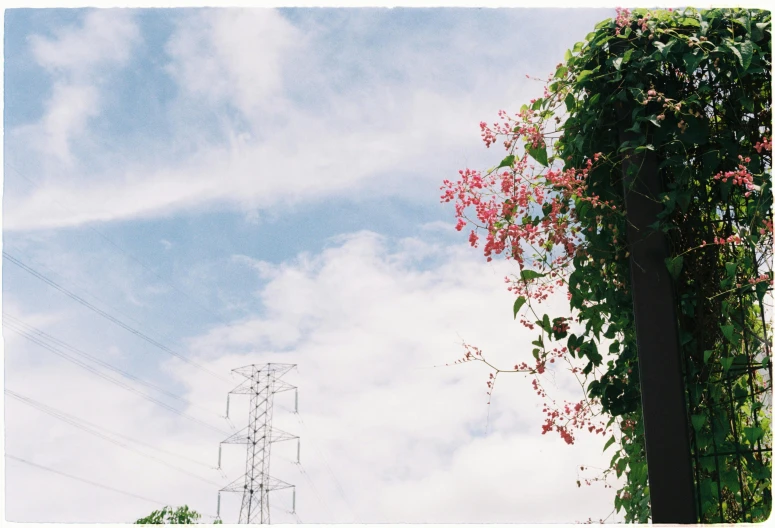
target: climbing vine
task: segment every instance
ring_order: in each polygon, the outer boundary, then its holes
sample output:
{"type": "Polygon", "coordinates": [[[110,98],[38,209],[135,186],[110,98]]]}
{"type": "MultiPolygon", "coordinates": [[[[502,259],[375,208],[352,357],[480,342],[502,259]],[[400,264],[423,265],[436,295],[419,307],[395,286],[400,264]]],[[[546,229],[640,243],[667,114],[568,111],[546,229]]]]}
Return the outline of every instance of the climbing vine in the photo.
{"type": "Polygon", "coordinates": [[[691,438],[697,517],[702,522],[764,521],[771,511],[771,372],[772,212],[771,15],[767,11],[739,9],[617,10],[617,17],[600,22],[584,41],[576,44],[545,82],[544,93],[515,113],[499,112],[498,121],[479,125],[486,147],[503,147],[507,155],[489,171],[463,169],[455,181],[444,180],[442,202],[454,202],[458,231],[469,230],[469,242],[489,260],[499,256],[516,262],[516,272],[504,279],[515,296],[513,315],[524,327],[539,331],[530,357],[505,370],[489,363],[480,349],[467,344],[460,362],[483,361],[491,368],[488,395],[502,372],[530,375],[535,392],[545,400],[543,433],[556,432],[569,444],[581,430],[608,436],[605,448],[616,446],[610,467],[588,482],[612,475],[624,478],[613,505],[631,522],[648,522],[650,508],[630,274],[630,251],[622,164],[626,158],[648,150],[656,155],[663,190],[652,199],[662,204],[662,211],[650,229],[663,231],[668,237],[671,255],[665,263],[674,281],[691,438]],[[564,363],[585,388],[582,401],[554,401],[542,384],[543,376],[564,363]],[[554,293],[566,293],[570,305],[567,314],[542,314],[540,305],[554,293]]]}

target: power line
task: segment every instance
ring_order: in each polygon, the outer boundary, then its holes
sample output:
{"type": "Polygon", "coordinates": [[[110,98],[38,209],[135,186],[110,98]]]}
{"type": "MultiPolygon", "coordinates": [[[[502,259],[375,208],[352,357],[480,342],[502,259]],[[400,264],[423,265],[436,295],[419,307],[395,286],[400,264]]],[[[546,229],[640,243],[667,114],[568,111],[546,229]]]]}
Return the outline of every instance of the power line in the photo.
{"type": "MultiPolygon", "coordinates": [[[[232,325],[217,314],[192,297],[184,291],[178,288],[170,279],[166,279],[129,252],[121,247],[103,233],[87,223],[82,225],[96,234],[111,246],[141,266],[160,280],[188,299],[191,303],[206,312],[225,325],[231,327],[232,325]]],[[[8,167],[19,176],[31,183],[36,187],[40,189],[42,185],[31,178],[24,174],[6,160],[6,166],[8,167]]],[[[65,210],[75,213],[73,209],[55,199],[51,200],[65,210]]]]}
{"type": "Polygon", "coordinates": [[[207,368],[182,354],[173,350],[142,332],[130,326],[96,306],[33,269],[3,250],[3,257],[10,262],[32,275],[94,312],[154,346],[211,375],[230,384],[231,381],[207,368]]]}
{"type": "MultiPolygon", "coordinates": [[[[57,410],[47,406],[28,397],[24,397],[15,392],[15,397],[19,398],[23,398],[36,405],[46,408],[63,415],[68,416],[72,419],[81,422],[90,427],[127,440],[168,455],[176,457],[212,470],[216,470],[217,468],[204,463],[199,460],[171,451],[166,450],[116,432],[108,430],[103,427],[91,423],[84,419],[69,415],[63,411],[57,410]]],[[[5,393],[11,393],[10,389],[5,389],[5,393]]]]}
{"type": "Polygon", "coordinates": [[[115,306],[104,299],[88,291],[88,287],[74,279],[65,277],[55,270],[43,263],[38,259],[32,256],[18,245],[12,242],[4,241],[3,246],[6,248],[13,248],[15,253],[25,255],[27,262],[34,264],[38,269],[42,268],[54,276],[59,278],[63,282],[68,283],[73,286],[75,291],[79,291],[83,294],[100,303],[110,308],[114,312],[140,325],[146,324],[115,306]]]}
{"type": "Polygon", "coordinates": [[[63,358],[112,383],[138,395],[147,400],[187,419],[222,434],[228,434],[228,433],[167,404],[127,384],[113,378],[109,376],[89,365],[63,352],[54,346],[39,339],[22,328],[15,327],[13,321],[3,321],[3,325],[8,327],[26,339],[55,354],[63,358]]]}
{"type": "MultiPolygon", "coordinates": [[[[318,501],[323,507],[329,515],[333,516],[332,512],[329,508],[325,500],[320,493],[311,476],[304,466],[301,464],[300,460],[293,460],[280,454],[275,456],[292,464],[297,468],[301,475],[307,482],[312,490],[318,501]]],[[[289,412],[294,413],[283,406],[278,406],[289,412]]]]}
{"type": "Polygon", "coordinates": [[[289,515],[295,519],[297,524],[301,524],[301,521],[296,512],[292,511],[279,507],[276,506],[272,504],[270,507],[272,509],[286,514],[289,515]]]}
{"type": "Polygon", "coordinates": [[[129,492],[125,491],[79,477],[48,467],[20,458],[6,452],[5,457],[28,465],[72,479],[97,487],[108,490],[138,499],[164,506],[170,503],[165,503],[129,492]]]}
{"type": "MultiPolygon", "coordinates": [[[[323,463],[330,475],[341,498],[347,506],[357,523],[357,516],[339,480],[336,476],[328,462],[326,457],[322,450],[317,445],[313,439],[312,444],[320,456],[323,463]]],[[[297,421],[301,424],[308,433],[308,437],[313,438],[314,436],[306,425],[301,415],[297,409],[293,413],[297,416],[297,421]]]]}
{"type": "Polygon", "coordinates": [[[316,497],[320,503],[328,513],[329,515],[333,516],[333,515],[326,502],[323,498],[319,492],[317,487],[314,483],[311,477],[301,464],[302,463],[298,462],[294,463],[302,476],[307,481],[316,497]]]}
{"type": "Polygon", "coordinates": [[[152,327],[145,322],[134,317],[103,298],[94,294],[89,291],[89,287],[71,278],[65,277],[61,274],[34,257],[14,243],[4,241],[4,247],[12,247],[16,253],[22,254],[26,257],[28,265],[32,266],[36,266],[38,270],[43,269],[59,279],[59,284],[66,283],[71,285],[71,291],[87,296],[102,305],[110,309],[114,314],[118,314],[122,316],[127,320],[134,322],[141,327],[145,327],[152,331],[163,338],[169,343],[175,340],[164,332],[152,327]]]}
{"type": "Polygon", "coordinates": [[[94,362],[107,369],[117,373],[139,384],[143,385],[169,397],[177,400],[190,406],[196,407],[225,419],[226,418],[216,412],[199,405],[177,394],[170,392],[163,388],[157,385],[142,379],[125,370],[104,361],[97,357],[82,351],[42,330],[39,329],[15,317],[7,312],[3,311],[2,315],[14,325],[30,333],[53,342],[55,346],[60,346],[73,353],[94,362]]]}
{"type": "MultiPolygon", "coordinates": [[[[36,401],[31,398],[23,396],[8,389],[5,389],[5,393],[23,403],[88,433],[135,453],[153,460],[167,467],[217,487],[221,487],[221,484],[200,476],[168,463],[163,460],[110,437],[109,435],[124,436],[109,431],[78,418],[58,410],[36,401]],[[97,429],[102,429],[109,434],[102,433],[97,429]]],[[[134,442],[142,443],[138,441],[124,437],[134,442]]]]}

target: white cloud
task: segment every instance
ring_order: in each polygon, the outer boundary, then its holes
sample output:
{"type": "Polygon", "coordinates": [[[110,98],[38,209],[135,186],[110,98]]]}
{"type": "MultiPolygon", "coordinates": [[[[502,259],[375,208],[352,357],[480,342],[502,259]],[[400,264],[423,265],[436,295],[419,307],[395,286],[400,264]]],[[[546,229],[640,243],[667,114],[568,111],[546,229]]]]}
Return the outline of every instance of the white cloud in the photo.
{"type": "Polygon", "coordinates": [[[89,183],[68,180],[53,182],[26,197],[7,202],[5,224],[6,230],[24,230],[81,225],[88,222],[166,216],[186,209],[223,204],[248,211],[321,200],[346,193],[416,196],[418,188],[435,197],[441,167],[447,167],[447,175],[458,168],[455,158],[443,154],[467,144],[477,150],[477,120],[485,111],[486,103],[475,103],[468,97],[457,98],[423,92],[409,95],[408,104],[390,109],[394,119],[368,128],[359,128],[359,119],[353,115],[332,121],[296,113],[288,114],[285,125],[277,130],[269,140],[247,143],[237,140],[226,146],[206,148],[181,164],[167,169],[137,166],[117,167],[114,172],[89,183]],[[442,112],[451,107],[458,109],[454,114],[442,112]],[[54,202],[67,203],[67,208],[57,207],[54,202]]]}
{"type": "MultiPolygon", "coordinates": [[[[487,371],[477,364],[433,369],[462,355],[460,339],[483,347],[494,363],[508,365],[527,357],[520,345],[533,339],[508,314],[512,298],[502,287],[503,263],[486,264],[468,248],[435,245],[422,238],[395,240],[364,232],[336,238],[319,254],[304,254],[280,265],[237,256],[232,260],[253,267],[264,286],[229,302],[250,307],[252,294],[264,304],[262,312],[204,332],[186,345],[205,367],[221,373],[250,362],[288,361],[300,364],[291,380],[300,385],[303,426],[282,410],[293,404],[278,401],[277,427],[302,435],[302,462],[314,486],[290,464],[294,449],[278,445],[272,467],[278,477],[299,485],[298,512],[305,522],[571,521],[608,515],[613,492],[575,487],[575,463],[601,465],[601,438],[582,438],[571,448],[555,438],[540,436],[540,404],[524,379],[502,377],[489,408],[485,399],[487,371]],[[343,495],[334,483],[331,468],[344,489],[343,495]],[[543,495],[551,485],[553,503],[543,495]],[[483,437],[489,409],[489,434],[483,437]]],[[[353,50],[314,48],[314,39],[274,11],[206,11],[185,18],[168,43],[169,71],[179,90],[178,108],[200,104],[220,114],[215,125],[228,140],[216,144],[177,121],[164,145],[196,137],[197,151],[186,159],[145,159],[140,151],[109,171],[95,170],[76,154],[89,145],[90,126],[104,109],[102,73],[127,63],[139,35],[130,14],[90,11],[81,26],[32,40],[34,57],[52,74],[52,95],[39,122],[10,132],[47,153],[58,170],[43,174],[44,185],[27,195],[5,200],[5,230],[30,230],[169,215],[197,208],[228,206],[245,210],[249,218],[261,218],[266,209],[352,196],[393,197],[436,203],[438,181],[464,164],[483,164],[477,124],[509,101],[521,101],[540,87],[520,83],[523,73],[515,62],[494,73],[467,58],[475,35],[461,31],[450,44],[458,54],[442,63],[445,51],[422,53],[428,42],[403,42],[378,56],[393,55],[405,71],[396,80],[353,50]],[[364,75],[342,90],[325,80],[337,74],[324,59],[332,57],[364,75]],[[460,66],[476,82],[435,84],[437,75],[460,66]]],[[[205,463],[186,468],[212,480],[230,482],[245,468],[240,447],[224,449],[225,480],[206,465],[215,463],[219,436],[64,363],[17,336],[6,342],[8,387],[111,429],[205,463]]],[[[9,453],[143,495],[213,513],[216,488],[114,447],[11,400],[5,417],[9,453]]],[[[7,517],[13,520],[108,522],[133,520],[157,506],[114,495],[9,461],[7,468],[7,517]],[[50,485],[45,512],[38,505],[40,481],[50,485]]],[[[180,324],[175,335],[186,334],[178,312],[151,311],[161,287],[130,278],[130,268],[104,255],[91,255],[90,265],[68,261],[69,247],[45,259],[59,270],[74,269],[97,289],[105,283],[144,320],[167,329],[170,317],[180,324]]],[[[170,386],[185,388],[189,412],[226,430],[229,426],[219,418],[229,386],[188,365],[173,361],[161,364],[170,386]]],[[[159,376],[135,342],[119,338],[72,309],[67,322],[49,331],[89,342],[105,360],[121,360],[159,376]]],[[[191,281],[206,284],[213,267],[197,261],[191,281]]],[[[420,227],[423,237],[450,230],[449,224],[434,222],[420,227]]],[[[233,520],[240,497],[224,498],[223,518],[233,520]]],[[[574,397],[573,388],[558,374],[557,397],[574,397]]],[[[232,416],[238,421],[247,402],[232,401],[232,416]]],[[[26,304],[13,308],[27,319],[32,310],[26,304]]],[[[44,326],[49,317],[31,318],[44,326]]],[[[109,153],[97,165],[108,166],[109,153]]],[[[290,504],[280,496],[275,505],[290,504]]]]}
{"type": "Polygon", "coordinates": [[[50,73],[52,80],[52,94],[46,102],[44,113],[37,122],[20,127],[12,132],[25,147],[52,157],[54,167],[62,164],[72,166],[76,160],[71,151],[72,143],[83,138],[89,121],[101,112],[101,100],[100,87],[105,68],[113,68],[124,64],[129,60],[132,47],[139,37],[139,32],[128,10],[91,10],[86,13],[80,25],[57,31],[53,38],[36,35],[30,36],[29,41],[32,54],[36,62],[50,73]]]}
{"type": "Polygon", "coordinates": [[[172,58],[169,69],[183,90],[198,96],[211,103],[224,103],[232,105],[248,116],[255,116],[256,110],[264,110],[277,101],[277,95],[282,91],[283,65],[292,59],[291,54],[299,51],[303,35],[275,10],[263,9],[218,9],[198,12],[184,20],[167,44],[167,52],[172,58]]]}
{"type": "MultiPolygon", "coordinates": [[[[567,522],[607,516],[611,508],[612,489],[576,487],[576,465],[606,465],[601,453],[603,438],[581,436],[577,445],[569,447],[557,437],[540,435],[540,403],[524,378],[502,376],[488,409],[485,396],[487,371],[478,364],[433,368],[460,356],[460,337],[483,348],[492,362],[509,365],[530,355],[522,346],[533,337],[509,315],[510,296],[499,278],[507,272],[507,263],[486,263],[470,248],[437,246],[420,239],[394,241],[366,231],[341,237],[319,254],[303,254],[278,266],[245,258],[235,259],[254,266],[265,282],[257,293],[265,307],[262,313],[209,331],[189,342],[188,350],[201,364],[220,374],[249,363],[290,362],[300,367],[286,379],[300,387],[301,425],[286,411],[293,407],[293,396],[276,399],[275,426],[302,436],[302,463],[312,484],[287,461],[295,458],[295,446],[278,444],[273,451],[272,471],[278,478],[298,485],[297,510],[303,522],[567,522]],[[484,436],[489,409],[489,434],[484,436]]],[[[221,437],[57,361],[32,367],[23,346],[16,344],[7,359],[9,388],[128,435],[214,465],[221,437]]],[[[214,508],[216,488],[84,435],[28,410],[17,402],[9,405],[6,420],[9,453],[146,496],[163,498],[210,514],[214,508]]],[[[87,508],[83,499],[92,489],[9,462],[7,468],[8,520],[128,521],[154,509],[154,505],[95,491],[87,508]],[[41,481],[57,487],[42,512],[33,489],[41,481]]],[[[223,412],[228,385],[178,360],[164,364],[170,378],[184,387],[187,399],[213,413],[189,406],[188,411],[224,429],[228,426],[214,415],[223,412]]],[[[244,452],[241,446],[227,446],[222,453],[227,479],[203,468],[181,465],[206,477],[227,483],[244,472],[244,452]]],[[[222,516],[227,522],[236,520],[239,498],[223,496],[222,516]]],[[[247,401],[232,397],[231,416],[238,425],[246,419],[247,401]]],[[[275,522],[294,522],[279,510],[290,508],[290,496],[277,493],[275,522]]],[[[574,391],[558,383],[555,396],[572,397],[574,391]]]]}
{"type": "Polygon", "coordinates": [[[129,10],[91,10],[86,13],[79,28],[72,27],[58,31],[55,38],[49,38],[39,35],[31,35],[30,40],[31,49],[37,63],[55,73],[71,78],[80,79],[90,76],[95,68],[123,63],[129,59],[132,43],[138,38],[139,33],[129,10]]]}
{"type": "MultiPolygon", "coordinates": [[[[537,58],[498,51],[492,56],[508,65],[493,71],[492,64],[483,65],[471,44],[481,37],[479,27],[470,27],[461,20],[446,48],[438,38],[417,37],[409,42],[397,42],[364,58],[362,50],[346,42],[320,40],[322,29],[313,27],[305,34],[275,10],[206,10],[185,18],[168,41],[169,69],[180,91],[174,108],[202,107],[212,109],[213,121],[194,126],[181,116],[171,138],[158,138],[162,144],[190,141],[197,146],[186,159],[144,159],[142,153],[127,154],[120,163],[103,163],[88,179],[78,176],[53,178],[41,189],[7,202],[5,229],[24,230],[81,225],[85,223],[163,216],[197,208],[226,207],[244,211],[249,219],[258,218],[262,210],[324,200],[336,196],[397,196],[414,200],[433,200],[440,180],[466,165],[486,165],[495,159],[479,143],[478,121],[495,117],[497,110],[541,93],[539,83],[524,83],[524,72],[537,58]],[[213,128],[226,139],[218,143],[212,141],[213,128]],[[69,210],[51,206],[54,200],[68,205],[69,210]],[[384,67],[369,61],[390,59],[384,67]]],[[[63,157],[71,135],[86,118],[61,119],[65,124],[51,125],[52,147],[63,157]]],[[[351,14],[353,25],[364,24],[363,31],[373,31],[368,18],[351,14]]],[[[500,45],[505,49],[525,40],[516,32],[500,45]]],[[[510,11],[503,14],[516,20],[522,15],[510,11]]]]}
{"type": "MultiPolygon", "coordinates": [[[[259,292],[266,313],[210,332],[192,342],[191,349],[215,358],[221,368],[242,363],[287,362],[298,363],[302,413],[310,431],[332,456],[355,506],[354,518],[363,522],[562,522],[607,516],[612,493],[607,490],[577,489],[577,465],[601,464],[602,438],[588,438],[581,432],[578,446],[568,446],[557,437],[540,435],[540,403],[525,378],[502,376],[490,407],[490,435],[483,438],[488,408],[485,395],[487,371],[478,364],[435,368],[461,356],[460,337],[483,347],[491,360],[503,366],[529,359],[526,344],[535,337],[512,321],[508,310],[510,295],[501,288],[500,276],[507,272],[504,264],[485,265],[467,248],[433,247],[419,240],[402,241],[391,251],[386,239],[365,231],[340,239],[339,243],[317,255],[301,255],[296,261],[277,266],[261,262],[252,263],[268,282],[259,292]],[[417,266],[417,252],[434,255],[435,264],[426,269],[417,266]]],[[[558,371],[557,386],[549,388],[558,399],[580,397],[580,392],[558,371]]],[[[310,471],[325,477],[326,472],[313,452],[310,471]]],[[[339,502],[335,489],[322,493],[333,503],[339,502]]],[[[191,382],[192,391],[205,385],[191,382]]],[[[343,520],[323,517],[326,522],[343,520]]],[[[300,430],[292,424],[286,430],[300,430]]]]}
{"type": "Polygon", "coordinates": [[[72,162],[70,151],[70,142],[76,137],[83,133],[89,119],[99,114],[98,105],[99,96],[97,89],[90,85],[76,85],[64,83],[56,83],[53,88],[53,93],[46,105],[46,113],[36,127],[36,133],[40,135],[39,145],[45,145],[45,150],[59,160],[72,162]]]}

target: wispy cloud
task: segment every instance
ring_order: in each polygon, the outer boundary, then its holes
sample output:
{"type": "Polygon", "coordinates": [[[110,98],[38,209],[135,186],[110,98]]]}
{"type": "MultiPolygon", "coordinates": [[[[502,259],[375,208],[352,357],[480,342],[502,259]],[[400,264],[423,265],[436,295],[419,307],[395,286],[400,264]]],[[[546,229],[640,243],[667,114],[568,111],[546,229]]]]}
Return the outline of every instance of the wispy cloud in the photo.
{"type": "Polygon", "coordinates": [[[200,10],[181,21],[175,33],[167,42],[166,51],[171,59],[168,68],[181,90],[209,104],[221,104],[233,107],[249,118],[257,118],[257,112],[271,110],[271,105],[282,99],[283,76],[287,63],[293,61],[294,55],[303,52],[303,34],[275,10],[265,9],[200,10]]]}
{"type": "MultiPolygon", "coordinates": [[[[442,29],[418,26],[417,31],[404,31],[399,39],[383,39],[371,44],[363,35],[375,30],[374,23],[395,24],[385,12],[347,12],[353,24],[333,30],[314,20],[292,21],[276,11],[209,10],[182,17],[166,44],[168,71],[177,86],[177,109],[208,108],[214,118],[195,127],[183,118],[170,137],[160,137],[159,142],[193,141],[196,147],[186,158],[145,159],[141,151],[112,166],[104,162],[81,167],[92,177],[51,178],[45,187],[7,203],[5,229],[22,230],[78,225],[89,222],[165,216],[183,210],[207,207],[225,207],[255,213],[259,210],[353,194],[431,196],[439,179],[467,162],[483,158],[483,149],[478,142],[478,123],[509,101],[522,101],[541,88],[521,81],[527,68],[534,68],[536,57],[521,52],[510,58],[506,51],[528,42],[517,32],[505,33],[496,54],[471,44],[481,37],[482,26],[466,22],[473,12],[445,15],[442,29]],[[70,204],[73,212],[52,206],[52,199],[70,204]],[[500,60],[509,66],[492,70],[500,60]]],[[[52,120],[49,144],[63,157],[74,131],[84,124],[93,106],[84,91],[81,111],[52,120]]],[[[507,11],[502,14],[509,23],[531,14],[507,11]]],[[[92,38],[89,25],[84,25],[82,41],[92,38]]]]}
{"type": "Polygon", "coordinates": [[[96,10],[87,12],[80,25],[57,30],[54,37],[30,35],[29,44],[35,61],[51,75],[52,93],[45,106],[45,112],[38,122],[12,132],[21,135],[23,140],[36,150],[52,157],[54,161],[71,165],[75,162],[71,149],[71,144],[81,138],[87,129],[88,121],[101,112],[100,79],[106,68],[114,68],[126,63],[130,59],[132,47],[138,40],[140,33],[132,18],[131,12],[124,10],[96,10]]]}

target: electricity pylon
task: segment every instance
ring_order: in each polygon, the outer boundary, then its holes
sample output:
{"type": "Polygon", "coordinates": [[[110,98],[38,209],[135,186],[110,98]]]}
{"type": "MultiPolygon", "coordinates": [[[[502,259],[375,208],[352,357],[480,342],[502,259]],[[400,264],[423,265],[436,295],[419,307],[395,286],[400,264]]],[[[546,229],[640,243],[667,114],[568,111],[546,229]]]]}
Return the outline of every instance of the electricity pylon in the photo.
{"type": "MultiPolygon", "coordinates": [[[[218,468],[221,468],[221,449],[223,444],[247,444],[246,473],[218,492],[218,518],[220,514],[220,492],[243,492],[239,523],[256,524],[270,524],[269,492],[293,487],[293,513],[295,513],[295,486],[270,476],[270,463],[271,445],[276,442],[300,438],[271,427],[274,394],[296,389],[296,407],[298,411],[298,393],[297,388],[280,379],[297,365],[270,363],[263,366],[251,365],[232,370],[246,379],[227,394],[227,419],[229,411],[229,398],[231,394],[250,394],[249,422],[246,427],[223,441],[219,447],[218,468]]],[[[300,452],[300,444],[297,444],[297,459],[300,452]]]]}

